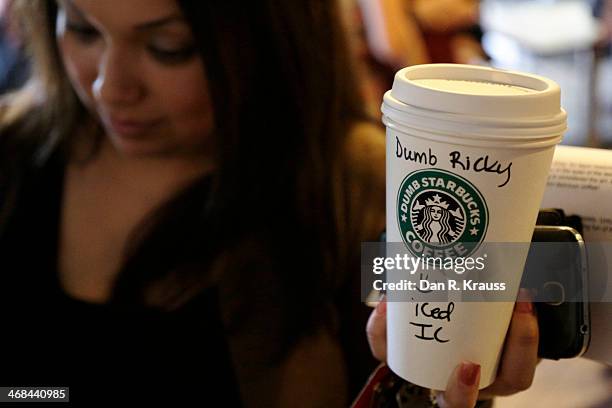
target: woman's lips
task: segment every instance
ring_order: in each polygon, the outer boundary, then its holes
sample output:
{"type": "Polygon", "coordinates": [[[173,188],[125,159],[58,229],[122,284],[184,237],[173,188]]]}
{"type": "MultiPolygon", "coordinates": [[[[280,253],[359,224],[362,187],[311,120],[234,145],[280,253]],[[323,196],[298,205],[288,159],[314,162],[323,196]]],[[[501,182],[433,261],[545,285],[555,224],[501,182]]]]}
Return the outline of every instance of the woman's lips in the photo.
{"type": "Polygon", "coordinates": [[[129,137],[138,136],[146,133],[150,131],[162,121],[160,120],[152,120],[146,121],[127,119],[121,119],[114,117],[110,117],[108,121],[109,126],[113,132],[121,136],[129,137]]]}

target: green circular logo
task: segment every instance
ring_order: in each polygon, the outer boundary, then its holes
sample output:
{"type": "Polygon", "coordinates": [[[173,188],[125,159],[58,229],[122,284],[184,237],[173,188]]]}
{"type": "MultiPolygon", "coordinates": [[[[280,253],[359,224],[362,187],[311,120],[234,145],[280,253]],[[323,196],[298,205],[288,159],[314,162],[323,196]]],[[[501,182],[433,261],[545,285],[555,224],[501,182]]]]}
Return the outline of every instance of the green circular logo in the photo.
{"type": "Polygon", "coordinates": [[[417,170],[407,175],[401,183],[397,198],[397,219],[403,240],[410,252],[416,256],[447,257],[466,257],[476,251],[486,234],[488,223],[488,208],[479,190],[465,179],[453,173],[439,169],[417,170]]]}

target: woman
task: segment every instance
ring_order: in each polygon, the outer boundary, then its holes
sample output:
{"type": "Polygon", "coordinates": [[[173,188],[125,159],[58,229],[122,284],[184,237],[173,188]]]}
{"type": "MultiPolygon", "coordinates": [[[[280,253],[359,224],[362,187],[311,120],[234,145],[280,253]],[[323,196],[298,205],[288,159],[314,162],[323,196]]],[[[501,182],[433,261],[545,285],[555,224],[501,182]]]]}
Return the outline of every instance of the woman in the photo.
{"type": "Polygon", "coordinates": [[[356,276],[359,242],[375,238],[384,226],[384,141],[364,121],[334,3],[326,1],[260,1],[86,0],[30,1],[17,2],[34,59],[33,76],[23,89],[4,100],[0,108],[0,195],[0,254],[3,261],[2,317],[11,323],[11,333],[2,337],[2,384],[71,386],[70,400],[83,403],[137,400],[199,401],[214,406],[345,406],[371,367],[362,330],[365,320],[358,301],[359,283],[356,276]]]}
{"type": "Polygon", "coordinates": [[[230,407],[239,400],[247,406],[343,406],[362,384],[370,365],[363,328],[366,312],[358,302],[357,268],[359,241],[376,236],[384,225],[384,142],[366,130],[350,130],[363,116],[335,7],[328,1],[275,2],[138,0],[122,1],[63,0],[30,2],[17,2],[34,60],[34,75],[22,90],[4,101],[0,109],[2,166],[1,253],[4,261],[3,314],[17,325],[12,336],[3,339],[2,350],[15,350],[3,364],[3,384],[70,385],[72,401],[152,397],[218,399],[230,407]]]}

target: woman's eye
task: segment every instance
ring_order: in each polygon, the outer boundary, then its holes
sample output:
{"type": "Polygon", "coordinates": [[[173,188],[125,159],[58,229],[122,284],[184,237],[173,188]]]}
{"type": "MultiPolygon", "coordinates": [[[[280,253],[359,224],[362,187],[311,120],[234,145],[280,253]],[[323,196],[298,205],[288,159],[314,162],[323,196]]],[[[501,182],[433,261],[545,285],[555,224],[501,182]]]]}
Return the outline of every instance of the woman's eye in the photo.
{"type": "Polygon", "coordinates": [[[94,28],[88,25],[84,25],[71,23],[67,23],[66,26],[67,31],[68,31],[77,37],[81,41],[87,43],[92,42],[99,37],[99,32],[94,28]]]}
{"type": "Polygon", "coordinates": [[[171,65],[186,62],[196,55],[196,51],[195,46],[190,46],[177,49],[166,49],[158,47],[153,46],[149,46],[148,49],[152,56],[159,61],[165,64],[171,65]]]}

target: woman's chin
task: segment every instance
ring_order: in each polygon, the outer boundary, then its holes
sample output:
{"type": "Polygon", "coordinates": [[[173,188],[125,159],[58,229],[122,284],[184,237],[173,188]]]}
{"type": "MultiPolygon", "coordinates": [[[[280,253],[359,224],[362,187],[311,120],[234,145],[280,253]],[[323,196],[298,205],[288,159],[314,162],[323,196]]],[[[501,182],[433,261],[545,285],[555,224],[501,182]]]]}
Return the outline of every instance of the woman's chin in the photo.
{"type": "Polygon", "coordinates": [[[114,133],[116,134],[109,134],[110,141],[114,148],[124,156],[137,157],[161,157],[170,155],[167,148],[165,148],[160,142],[145,137],[139,138],[131,137],[127,137],[114,133]]]}

